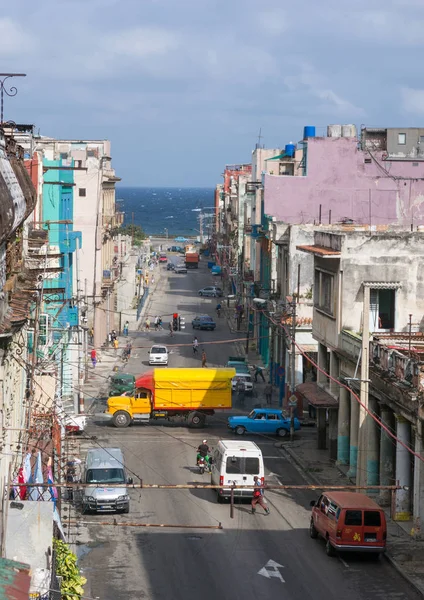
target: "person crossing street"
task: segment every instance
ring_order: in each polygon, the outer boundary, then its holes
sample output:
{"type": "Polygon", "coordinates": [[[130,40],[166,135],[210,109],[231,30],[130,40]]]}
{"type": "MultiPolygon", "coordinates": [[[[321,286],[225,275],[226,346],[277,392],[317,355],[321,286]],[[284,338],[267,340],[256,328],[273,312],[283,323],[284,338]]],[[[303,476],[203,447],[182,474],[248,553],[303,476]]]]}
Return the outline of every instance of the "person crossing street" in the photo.
{"type": "Polygon", "coordinates": [[[260,481],[258,476],[254,476],[254,484],[255,488],[253,492],[253,497],[251,502],[252,510],[252,514],[255,514],[256,510],[256,505],[259,504],[264,510],[266,515],[270,515],[270,510],[267,505],[265,501],[264,494],[264,485],[260,481]]]}
{"type": "Polygon", "coordinates": [[[197,354],[198,352],[198,341],[197,337],[194,337],[193,342],[193,355],[197,354]]]}

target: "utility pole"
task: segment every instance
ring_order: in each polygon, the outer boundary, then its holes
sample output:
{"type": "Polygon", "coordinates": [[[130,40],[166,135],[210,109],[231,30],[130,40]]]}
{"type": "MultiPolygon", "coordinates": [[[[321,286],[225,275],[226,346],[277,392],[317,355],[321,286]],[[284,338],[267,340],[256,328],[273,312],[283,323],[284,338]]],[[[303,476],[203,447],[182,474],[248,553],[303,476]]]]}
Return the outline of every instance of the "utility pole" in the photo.
{"type": "Polygon", "coordinates": [[[358,446],[357,476],[356,479],[358,485],[367,484],[367,475],[368,467],[367,463],[368,455],[368,422],[370,418],[368,415],[369,397],[369,325],[370,303],[370,287],[364,283],[363,288],[363,310],[361,364],[360,398],[361,402],[359,409],[359,423],[358,446]]]}
{"type": "MultiPolygon", "coordinates": [[[[84,362],[85,380],[89,379],[88,378],[88,292],[87,294],[88,283],[87,278],[85,278],[84,287],[85,287],[84,292],[85,310],[86,308],[87,323],[86,328],[84,332],[84,362]]],[[[94,338],[93,343],[94,345],[94,338]]]]}
{"type": "Polygon", "coordinates": [[[76,289],[77,311],[77,318],[78,322],[77,327],[78,355],[78,414],[85,414],[85,408],[83,388],[84,382],[84,376],[83,337],[83,333],[81,323],[81,309],[80,304],[81,300],[80,295],[79,250],[79,241],[77,237],[76,242],[75,256],[76,270],[76,289]]]}
{"type": "Polygon", "coordinates": [[[293,295],[292,306],[292,312],[291,353],[291,367],[290,371],[291,379],[291,386],[290,409],[290,440],[293,441],[294,437],[294,426],[295,404],[297,401],[295,394],[296,387],[295,378],[296,356],[296,344],[295,340],[296,330],[296,299],[293,295]]]}
{"type": "Polygon", "coordinates": [[[249,349],[250,328],[250,304],[248,304],[247,309],[247,316],[246,314],[247,324],[246,343],[245,351],[246,355],[246,357],[248,357],[249,349]]]}

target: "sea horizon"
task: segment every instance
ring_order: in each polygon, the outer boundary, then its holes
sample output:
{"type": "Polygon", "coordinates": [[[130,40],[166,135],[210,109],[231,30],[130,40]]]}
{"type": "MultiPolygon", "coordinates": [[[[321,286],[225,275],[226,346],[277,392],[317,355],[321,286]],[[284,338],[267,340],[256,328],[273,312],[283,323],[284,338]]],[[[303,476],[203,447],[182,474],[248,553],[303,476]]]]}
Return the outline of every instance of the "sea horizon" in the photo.
{"type": "MultiPolygon", "coordinates": [[[[116,199],[124,212],[124,225],[133,224],[141,226],[145,233],[149,235],[165,235],[171,236],[186,235],[194,236],[199,234],[199,224],[198,217],[200,212],[213,212],[215,200],[215,187],[204,187],[136,186],[116,186],[116,199]]],[[[206,222],[203,233],[207,234],[206,222]]]]}

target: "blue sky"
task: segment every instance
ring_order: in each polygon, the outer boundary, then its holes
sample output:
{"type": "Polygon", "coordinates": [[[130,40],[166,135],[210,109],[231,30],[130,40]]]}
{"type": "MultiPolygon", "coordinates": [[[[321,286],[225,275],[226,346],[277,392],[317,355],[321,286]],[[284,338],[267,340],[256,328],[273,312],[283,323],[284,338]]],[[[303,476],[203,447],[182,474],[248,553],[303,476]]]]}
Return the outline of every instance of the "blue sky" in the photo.
{"type": "Polygon", "coordinates": [[[5,100],[5,119],[35,124],[42,134],[60,138],[111,139],[113,164],[126,185],[211,186],[220,181],[224,163],[249,162],[260,128],[267,147],[278,147],[301,138],[303,125],[315,125],[321,134],[328,123],[351,123],[373,126],[409,126],[423,123],[424,105],[421,58],[424,42],[424,0],[299,0],[291,4],[270,0],[47,0],[37,3],[22,0],[3,6],[0,18],[0,42],[1,72],[27,72],[27,79],[18,82],[18,96],[5,100]]]}

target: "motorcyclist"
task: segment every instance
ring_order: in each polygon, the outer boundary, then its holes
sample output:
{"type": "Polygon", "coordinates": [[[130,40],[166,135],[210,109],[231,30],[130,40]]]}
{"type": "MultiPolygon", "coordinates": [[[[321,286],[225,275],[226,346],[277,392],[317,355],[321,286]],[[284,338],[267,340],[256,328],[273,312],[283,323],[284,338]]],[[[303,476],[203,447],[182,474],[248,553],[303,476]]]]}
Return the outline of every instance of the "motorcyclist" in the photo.
{"type": "Polygon", "coordinates": [[[198,463],[200,458],[204,458],[207,464],[209,465],[210,463],[210,458],[209,453],[210,455],[210,449],[207,443],[207,439],[204,439],[197,449],[197,465],[198,463]]]}

